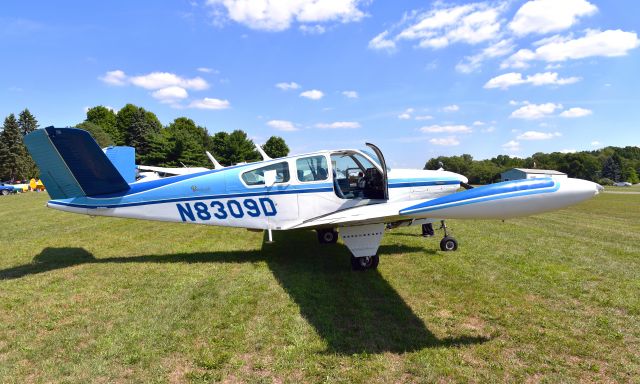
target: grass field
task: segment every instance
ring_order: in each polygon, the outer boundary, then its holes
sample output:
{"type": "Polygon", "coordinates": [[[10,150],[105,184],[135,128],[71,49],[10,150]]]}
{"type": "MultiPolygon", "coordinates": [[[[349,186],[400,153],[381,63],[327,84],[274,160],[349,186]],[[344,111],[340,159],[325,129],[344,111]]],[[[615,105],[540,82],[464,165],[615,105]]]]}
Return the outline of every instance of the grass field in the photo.
{"type": "Polygon", "coordinates": [[[276,244],[263,244],[263,235],[245,230],[78,216],[44,208],[47,195],[31,193],[0,198],[0,383],[43,382],[359,382],[640,382],[640,195],[605,194],[573,208],[534,217],[507,221],[449,221],[461,248],[452,254],[438,251],[438,240],[418,237],[419,227],[388,231],[380,248],[381,260],[378,271],[350,272],[348,251],[343,245],[321,246],[310,231],[275,233],[276,244]]]}

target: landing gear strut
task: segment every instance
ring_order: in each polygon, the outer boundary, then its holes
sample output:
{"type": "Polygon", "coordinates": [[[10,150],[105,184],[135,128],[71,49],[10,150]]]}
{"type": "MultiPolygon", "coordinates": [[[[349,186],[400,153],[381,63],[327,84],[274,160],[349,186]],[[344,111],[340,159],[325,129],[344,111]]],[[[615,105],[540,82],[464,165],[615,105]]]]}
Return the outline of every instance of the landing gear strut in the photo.
{"type": "Polygon", "coordinates": [[[441,220],[441,227],[438,229],[443,229],[444,231],[444,236],[440,243],[440,247],[442,251],[456,251],[458,247],[458,243],[456,239],[454,237],[450,236],[449,236],[446,224],[444,220],[441,220]]]}
{"type": "Polygon", "coordinates": [[[352,270],[357,271],[361,271],[369,269],[376,269],[379,263],[379,256],[377,255],[372,256],[356,257],[352,255],[351,260],[352,270]]]}
{"type": "Polygon", "coordinates": [[[327,229],[318,229],[317,232],[318,239],[319,243],[324,244],[329,244],[336,243],[338,239],[338,233],[335,229],[331,228],[327,229]]]}

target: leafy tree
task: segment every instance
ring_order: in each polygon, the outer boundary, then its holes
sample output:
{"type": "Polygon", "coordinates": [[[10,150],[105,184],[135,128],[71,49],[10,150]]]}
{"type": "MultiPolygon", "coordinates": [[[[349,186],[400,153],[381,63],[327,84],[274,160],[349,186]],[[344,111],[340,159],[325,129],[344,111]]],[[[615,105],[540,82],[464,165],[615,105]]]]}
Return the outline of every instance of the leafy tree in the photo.
{"type": "Polygon", "coordinates": [[[162,125],[155,114],[132,104],[127,104],[116,114],[116,125],[119,137],[114,139],[117,145],[125,145],[134,147],[136,150],[136,160],[140,161],[145,158],[152,149],[152,142],[156,139],[156,135],[160,133],[162,129],[162,125]]]}
{"type": "Polygon", "coordinates": [[[622,180],[625,181],[629,182],[633,184],[636,184],[640,182],[640,179],[636,171],[631,165],[627,165],[624,169],[622,173],[622,180]]]}
{"type": "Polygon", "coordinates": [[[115,144],[114,141],[108,133],[99,125],[88,121],[84,121],[84,122],[77,124],[76,128],[82,129],[88,131],[101,148],[111,146],[115,144]]]}
{"type": "Polygon", "coordinates": [[[242,162],[253,162],[261,159],[259,153],[255,150],[255,146],[252,140],[250,140],[245,132],[241,130],[234,130],[228,137],[226,141],[227,143],[227,151],[226,156],[231,165],[242,162]]]}
{"type": "Polygon", "coordinates": [[[29,156],[24,145],[22,136],[18,122],[13,113],[4,119],[3,131],[0,135],[0,141],[2,141],[2,145],[0,148],[0,177],[5,180],[20,180],[25,179],[29,176],[28,161],[29,156]]]}
{"type": "Polygon", "coordinates": [[[128,145],[129,139],[129,133],[136,117],[139,113],[139,108],[132,104],[127,104],[121,109],[120,109],[116,115],[116,133],[112,137],[115,141],[117,145],[128,145]]]}
{"type": "Polygon", "coordinates": [[[194,121],[185,117],[181,117],[174,120],[165,130],[164,134],[169,144],[169,152],[164,163],[170,166],[179,166],[183,164],[189,166],[206,166],[210,165],[205,154],[205,139],[208,135],[205,128],[197,126],[194,121]]]}
{"type": "Polygon", "coordinates": [[[269,157],[275,158],[286,157],[289,152],[289,148],[285,142],[281,137],[275,136],[271,136],[267,141],[261,148],[266,152],[269,157]]]}
{"type": "Polygon", "coordinates": [[[227,132],[222,131],[215,133],[211,139],[211,144],[209,148],[214,156],[221,164],[226,165],[230,165],[231,163],[227,157],[227,142],[229,135],[227,132]]]}
{"type": "Polygon", "coordinates": [[[117,117],[113,110],[100,105],[87,110],[85,123],[86,122],[92,123],[102,128],[103,131],[115,142],[121,142],[122,138],[117,127],[117,117]]]}

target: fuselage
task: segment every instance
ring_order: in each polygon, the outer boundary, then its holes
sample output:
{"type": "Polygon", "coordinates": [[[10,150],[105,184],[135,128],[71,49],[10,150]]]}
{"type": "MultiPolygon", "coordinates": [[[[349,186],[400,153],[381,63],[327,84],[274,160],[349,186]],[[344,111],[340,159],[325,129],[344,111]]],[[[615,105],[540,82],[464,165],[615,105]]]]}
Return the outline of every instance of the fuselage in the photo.
{"type": "Polygon", "coordinates": [[[89,196],[49,201],[48,207],[77,213],[165,221],[264,229],[286,229],[324,215],[359,206],[412,201],[426,201],[453,193],[460,187],[460,182],[467,182],[466,177],[452,172],[441,171],[397,169],[387,170],[388,200],[380,198],[380,187],[374,181],[383,174],[379,160],[373,155],[357,150],[341,150],[319,152],[246,164],[215,170],[131,184],[129,191],[109,195],[89,196]],[[267,186],[264,181],[264,172],[275,169],[277,176],[275,184],[267,186]]]}

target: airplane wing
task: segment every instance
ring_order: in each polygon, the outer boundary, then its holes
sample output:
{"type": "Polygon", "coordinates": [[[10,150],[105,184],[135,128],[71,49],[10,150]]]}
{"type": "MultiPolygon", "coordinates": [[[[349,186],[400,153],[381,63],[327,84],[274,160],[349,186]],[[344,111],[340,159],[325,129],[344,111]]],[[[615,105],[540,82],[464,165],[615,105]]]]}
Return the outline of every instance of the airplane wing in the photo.
{"type": "Polygon", "coordinates": [[[156,172],[161,173],[173,175],[183,175],[201,172],[208,171],[208,168],[200,167],[181,167],[183,168],[176,167],[176,168],[158,167],[152,166],[136,165],[139,170],[156,172]]]}
{"type": "MultiPolygon", "coordinates": [[[[326,227],[347,226],[351,226],[378,223],[384,223],[410,219],[400,215],[400,210],[407,207],[408,203],[404,201],[399,202],[383,203],[352,207],[326,215],[314,218],[293,226],[286,229],[326,227]]],[[[415,202],[422,202],[423,200],[415,202]]]]}

